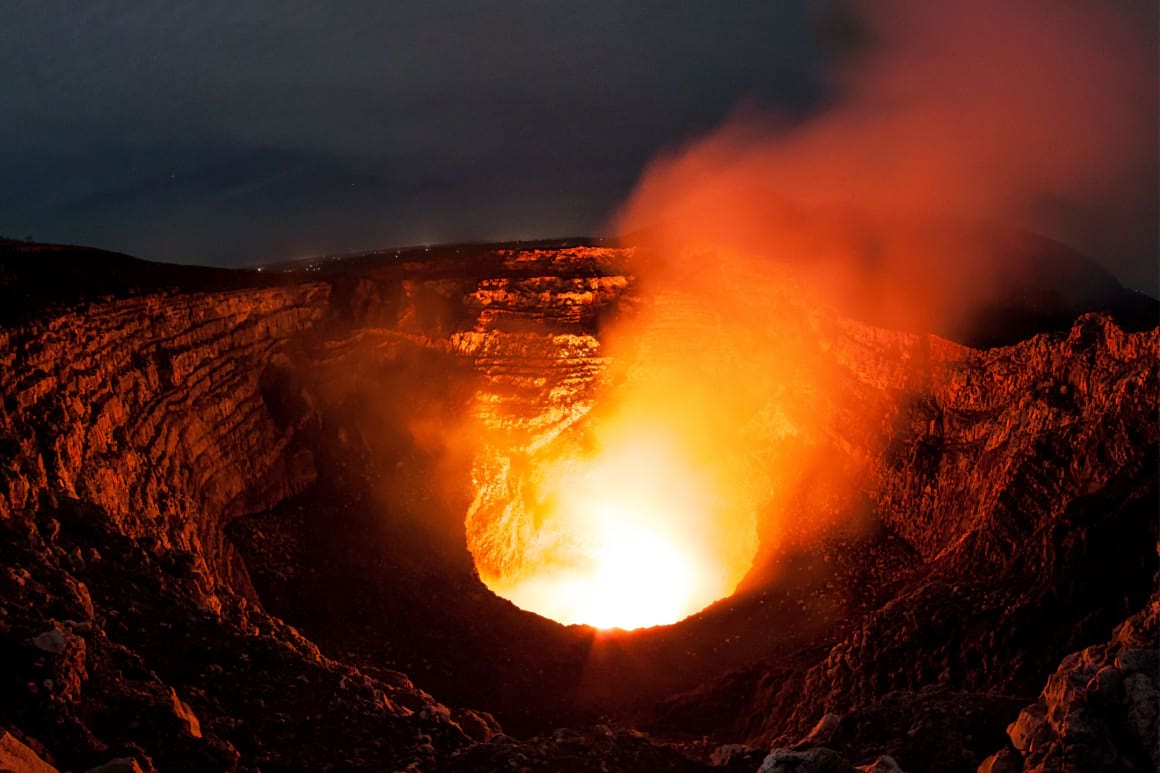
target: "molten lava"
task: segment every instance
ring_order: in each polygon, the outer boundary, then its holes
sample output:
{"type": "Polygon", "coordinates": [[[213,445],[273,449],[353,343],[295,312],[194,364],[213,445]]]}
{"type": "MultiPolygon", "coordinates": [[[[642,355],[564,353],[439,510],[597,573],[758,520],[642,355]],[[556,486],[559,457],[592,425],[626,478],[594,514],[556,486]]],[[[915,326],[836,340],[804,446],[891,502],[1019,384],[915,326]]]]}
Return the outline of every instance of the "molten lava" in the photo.
{"type": "Polygon", "coordinates": [[[521,607],[567,624],[630,629],[676,622],[732,594],[752,568],[760,537],[768,537],[780,511],[774,495],[788,492],[795,462],[786,448],[828,411],[813,380],[802,375],[812,358],[800,356],[801,325],[792,326],[778,295],[755,290],[768,284],[754,270],[726,275],[716,269],[694,274],[690,286],[660,291],[654,281],[648,301],[600,330],[600,337],[525,334],[512,343],[513,364],[489,352],[478,360],[489,370],[475,401],[480,430],[473,433],[475,498],[465,518],[466,541],[481,579],[491,590],[521,607]],[[723,286],[735,276],[747,292],[723,286]]]}
{"type": "Polygon", "coordinates": [[[631,629],[676,622],[731,594],[752,563],[757,544],[753,513],[731,514],[719,478],[691,461],[670,434],[654,429],[621,427],[586,457],[570,455],[541,463],[530,477],[532,490],[519,506],[531,507],[530,521],[536,525],[525,546],[518,569],[505,576],[484,578],[495,592],[522,607],[567,624],[586,624],[601,628],[631,629]]]}

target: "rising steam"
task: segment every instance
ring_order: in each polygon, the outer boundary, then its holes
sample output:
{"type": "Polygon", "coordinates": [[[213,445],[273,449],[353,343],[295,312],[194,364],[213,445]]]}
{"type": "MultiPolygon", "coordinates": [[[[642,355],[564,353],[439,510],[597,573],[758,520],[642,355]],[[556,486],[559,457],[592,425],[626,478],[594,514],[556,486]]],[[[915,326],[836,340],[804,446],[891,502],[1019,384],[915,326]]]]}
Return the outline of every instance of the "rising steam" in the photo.
{"type": "Polygon", "coordinates": [[[623,240],[635,246],[636,306],[601,335],[600,354],[611,363],[593,395],[550,411],[567,418],[567,429],[513,453],[497,440],[468,522],[468,540],[485,581],[501,595],[558,620],[628,628],[674,621],[734,592],[761,555],[802,545],[829,528],[854,525],[873,459],[847,454],[840,438],[866,432],[865,449],[886,441],[891,407],[851,393],[858,382],[836,362],[832,308],[892,327],[968,334],[981,317],[1018,295],[1119,290],[1117,283],[1057,244],[1049,261],[1027,257],[1044,246],[1020,229],[1067,233],[1059,212],[1081,210],[1103,229],[1124,223],[1123,201],[1140,194],[1141,169],[1155,168],[1154,92],[1146,50],[1121,14],[1097,3],[891,0],[859,5],[870,48],[836,76],[833,104],[805,121],[789,124],[747,109],[713,133],[651,163],[617,221],[623,240]]]}
{"type": "MultiPolygon", "coordinates": [[[[740,246],[782,259],[810,262],[840,292],[871,294],[879,307],[915,301],[915,290],[933,294],[915,325],[949,301],[956,315],[971,311],[957,297],[992,294],[994,283],[1009,281],[983,241],[962,229],[947,229],[945,217],[1000,223],[1046,234],[1087,247],[1157,251],[1157,92],[1154,12],[1142,26],[1132,3],[1055,0],[956,0],[934,3],[913,0],[851,4],[864,30],[865,49],[834,74],[833,104],[804,121],[789,124],[750,109],[738,112],[714,133],[652,162],[619,217],[619,230],[671,259],[696,244],[740,246]],[[874,286],[874,272],[892,274],[909,287],[874,286]]],[[[1154,261],[1151,270],[1126,277],[1154,291],[1154,261]]]]}

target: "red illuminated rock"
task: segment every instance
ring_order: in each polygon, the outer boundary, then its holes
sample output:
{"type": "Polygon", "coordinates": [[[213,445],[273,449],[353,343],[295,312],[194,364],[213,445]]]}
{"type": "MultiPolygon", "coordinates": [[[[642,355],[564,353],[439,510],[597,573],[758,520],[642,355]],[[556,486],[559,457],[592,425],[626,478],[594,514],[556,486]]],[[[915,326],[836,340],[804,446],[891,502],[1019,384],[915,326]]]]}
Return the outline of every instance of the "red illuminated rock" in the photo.
{"type": "MultiPolygon", "coordinates": [[[[1156,762],[1155,665],[1155,511],[1160,333],[1126,330],[1101,313],[1001,348],[975,349],[933,336],[881,329],[810,304],[790,277],[756,271],[731,277],[735,314],[763,314],[771,329],[722,343],[719,363],[755,351],[776,352],[788,372],[825,377],[824,393],[772,373],[745,432],[789,442],[760,461],[774,471],[797,455],[825,461],[777,489],[766,509],[802,529],[767,518],[755,569],[737,596],[674,629],[623,640],[619,662],[584,632],[558,629],[495,600],[473,578],[462,540],[487,533],[525,492],[537,453],[580,434],[609,383],[640,374],[618,370],[606,344],[612,319],[657,313],[643,341],[678,362],[720,325],[701,300],[640,295],[620,250],[569,248],[436,256],[424,263],[363,262],[307,275],[165,273],[117,256],[113,282],[76,260],[79,280],[8,305],[0,337],[0,666],[6,692],[0,725],[17,729],[46,766],[82,770],[119,760],[143,770],[243,770],[309,767],[404,769],[704,769],[724,742],[787,747],[822,729],[789,755],[827,756],[808,747],[824,744],[846,768],[888,770],[887,754],[908,770],[973,770],[986,758],[993,771],[1017,758],[1033,770],[1057,760],[1156,762]],[[557,717],[586,728],[606,711],[622,723],[639,717],[686,746],[664,747],[637,733],[608,728],[551,733],[557,717]],[[466,418],[486,428],[493,451],[466,462],[439,428],[466,418]],[[443,705],[466,675],[478,679],[496,704],[443,705]],[[475,487],[463,492],[429,473],[443,463],[476,473],[475,487]],[[503,734],[491,711],[538,729],[521,742],[503,734]]],[[[499,547],[485,558],[504,572],[520,557],[499,547]]]]}
{"type": "Polygon", "coordinates": [[[6,730],[0,728],[0,770],[13,773],[56,773],[56,768],[46,763],[30,748],[6,730]]]}

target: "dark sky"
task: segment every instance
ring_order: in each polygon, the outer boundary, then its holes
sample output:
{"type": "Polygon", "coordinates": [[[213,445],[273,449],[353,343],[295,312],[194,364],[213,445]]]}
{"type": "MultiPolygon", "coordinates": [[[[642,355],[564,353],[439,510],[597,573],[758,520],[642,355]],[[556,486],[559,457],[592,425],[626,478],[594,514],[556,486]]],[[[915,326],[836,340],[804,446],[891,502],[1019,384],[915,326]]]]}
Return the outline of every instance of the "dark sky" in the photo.
{"type": "Polygon", "coordinates": [[[148,257],[197,263],[244,264],[279,257],[416,243],[589,234],[600,229],[654,152],[707,131],[745,99],[797,115],[819,101],[820,60],[815,14],[808,2],[667,2],[509,0],[485,2],[261,0],[134,2],[19,0],[4,3],[0,29],[0,78],[5,116],[0,129],[0,235],[98,245],[148,257]]]}
{"type": "MultiPolygon", "coordinates": [[[[459,0],[195,0],[10,0],[0,3],[0,236],[100,246],[165,261],[241,265],[292,257],[413,244],[599,234],[653,156],[704,135],[741,106],[753,106],[793,121],[825,109],[834,62],[856,62],[865,45],[848,12],[852,0],[632,0],[459,0]]],[[[1126,204],[1143,212],[1139,233],[1075,245],[1099,255],[1127,283],[1156,292],[1155,163],[1140,172],[1150,196],[1126,204]]],[[[1145,9],[1141,24],[1155,28],[1155,0],[1122,0],[1126,8],[1145,9]]]]}

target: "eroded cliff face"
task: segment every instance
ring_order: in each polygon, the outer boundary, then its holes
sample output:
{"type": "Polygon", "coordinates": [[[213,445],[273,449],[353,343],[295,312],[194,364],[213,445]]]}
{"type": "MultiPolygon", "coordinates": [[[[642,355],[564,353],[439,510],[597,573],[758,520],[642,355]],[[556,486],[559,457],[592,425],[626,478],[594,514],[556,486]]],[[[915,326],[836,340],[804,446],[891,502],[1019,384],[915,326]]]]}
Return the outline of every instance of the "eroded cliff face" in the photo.
{"type": "MultiPolygon", "coordinates": [[[[893,749],[921,769],[937,767],[946,749],[931,740],[966,735],[1001,746],[1007,740],[979,718],[997,710],[993,701],[1025,699],[1039,690],[1045,673],[1076,648],[1106,640],[1111,627],[1144,606],[1155,585],[1157,462],[1156,388],[1160,358],[1156,332],[1127,334],[1100,316],[1081,317],[1067,335],[1039,336],[1018,345],[985,351],[943,349],[924,371],[927,382],[897,401],[886,451],[872,462],[871,490],[878,516],[923,557],[910,574],[900,572],[892,600],[857,621],[817,665],[758,686],[752,715],[765,718],[751,727],[760,743],[793,744],[827,716],[830,720],[809,742],[838,748],[855,758],[874,748],[872,727],[903,723],[908,740],[893,749]]],[[[1097,769],[1111,757],[1085,730],[1057,736],[1054,751],[1034,748],[1025,769],[1097,769]]],[[[1128,764],[1147,764],[1140,750],[1155,744],[1154,732],[1115,731],[1128,764]]],[[[1030,741],[1012,736],[1025,755],[1030,741]]]]}
{"type": "Polygon", "coordinates": [[[6,515],[34,512],[45,493],[96,505],[116,517],[118,531],[127,536],[156,540],[161,548],[183,551],[195,559],[204,585],[204,605],[217,607],[216,581],[233,573],[220,530],[226,516],[268,507],[310,485],[314,476],[310,450],[294,444],[296,427],[279,422],[262,399],[260,379],[264,369],[289,340],[309,329],[327,312],[327,285],[300,285],[295,287],[192,294],[165,293],[81,307],[0,333],[0,359],[6,371],[0,429],[7,450],[0,510],[6,515]]]}
{"type": "MultiPolygon", "coordinates": [[[[542,270],[559,257],[552,253],[500,255],[478,275],[439,263],[311,283],[292,276],[274,286],[253,275],[223,278],[221,291],[133,290],[99,300],[45,293],[50,302],[29,301],[27,318],[2,332],[4,472],[0,519],[4,532],[0,622],[6,692],[16,697],[3,708],[4,760],[41,758],[62,769],[85,769],[104,762],[168,770],[299,768],[433,769],[437,764],[479,769],[475,763],[453,761],[456,752],[500,733],[489,714],[439,704],[399,672],[373,667],[361,671],[325,656],[296,630],[262,609],[225,528],[236,516],[270,510],[309,489],[360,497],[368,475],[389,466],[414,512],[391,512],[386,518],[427,515],[423,500],[439,482],[418,478],[396,454],[394,430],[406,436],[415,412],[446,408],[485,370],[489,330],[546,307],[577,329],[604,285],[624,287],[624,278],[557,276],[542,270]],[[446,390],[430,400],[434,375],[446,382],[446,390]],[[383,383],[415,376],[418,383],[383,383]]],[[[615,766],[619,755],[678,770],[694,765],[678,753],[621,733],[593,740],[595,757],[615,766]]],[[[571,739],[545,740],[535,752],[550,769],[573,754],[571,739]]],[[[529,750],[510,740],[472,757],[502,766],[529,750]]],[[[458,557],[464,558],[462,509],[458,510],[458,557]]],[[[448,556],[427,557],[437,574],[448,556]]],[[[450,420],[454,406],[426,418],[450,420]]],[[[403,606],[428,603],[410,595],[403,606]]]]}
{"type": "Polygon", "coordinates": [[[6,702],[2,722],[38,754],[63,769],[84,769],[117,758],[130,769],[205,770],[331,764],[335,765],[433,763],[434,743],[445,749],[466,744],[468,732],[487,738],[495,724],[483,716],[452,722],[450,712],[397,673],[370,677],[324,656],[294,629],[255,606],[246,575],[221,529],[233,515],[271,507],[314,483],[313,452],[299,440],[310,412],[281,410],[268,386],[268,374],[289,348],[333,315],[330,284],[297,282],[283,287],[247,287],[244,279],[216,293],[152,292],[43,313],[2,333],[4,456],[2,618],[6,702]]]}
{"type": "MultiPolygon", "coordinates": [[[[8,687],[18,698],[0,720],[57,767],[81,769],[123,755],[166,770],[311,765],[503,767],[513,760],[536,770],[602,763],[629,769],[695,769],[704,763],[628,734],[556,734],[526,744],[505,738],[487,713],[443,706],[392,669],[392,619],[365,620],[349,632],[315,623],[314,638],[366,642],[355,667],[331,658],[260,604],[248,574],[282,618],[293,615],[319,569],[292,565],[309,534],[353,528],[343,491],[367,496],[378,519],[407,525],[391,538],[436,534],[440,546],[428,549],[374,537],[374,551],[404,573],[446,569],[496,630],[580,654],[520,653],[511,680],[535,695],[535,674],[584,668],[587,648],[489,597],[470,576],[469,548],[481,574],[517,572],[537,527],[525,496],[538,459],[579,442],[607,393],[638,378],[644,350],[663,346],[684,357],[680,342],[715,335],[721,318],[697,299],[638,293],[622,250],[488,251],[468,261],[448,256],[409,266],[372,264],[266,287],[247,278],[216,292],[155,291],[39,313],[0,331],[3,561],[0,626],[8,687]],[[650,320],[635,348],[608,349],[607,326],[624,314],[650,320]],[[248,536],[248,572],[226,533],[240,515],[274,513],[248,536]],[[299,531],[287,531],[285,508],[296,502],[299,531]],[[275,534],[299,540],[283,551],[275,534]]],[[[1005,742],[1003,733],[1067,653],[1107,640],[1112,627],[1140,610],[1154,588],[1159,333],[1127,333],[1102,316],[1081,317],[1070,330],[987,351],[853,321],[812,303],[789,275],[774,267],[729,276],[738,306],[764,323],[712,354],[723,362],[759,347],[784,365],[748,384],[754,410],[739,434],[766,439],[749,463],[763,492],[757,517],[761,549],[736,598],[672,629],[624,641],[624,660],[602,665],[613,684],[645,655],[684,677],[642,700],[663,706],[645,720],[661,735],[785,745],[797,742],[826,715],[836,718],[806,745],[829,745],[857,763],[891,750],[915,769],[971,769],[1005,742]],[[963,747],[950,762],[935,750],[948,737],[963,747]],[[952,729],[963,710],[976,717],[965,732],[952,729]]],[[[418,581],[395,585],[399,607],[429,603],[418,581]]],[[[1022,734],[1013,744],[1032,766],[1043,757],[1022,734]]],[[[616,705],[606,684],[591,707],[616,705]]]]}
{"type": "Polygon", "coordinates": [[[1057,519],[1075,498],[1106,489],[1113,476],[1140,462],[1139,450],[1157,443],[1156,426],[1146,419],[1155,412],[1158,350],[1156,333],[1126,334],[1103,316],[1082,316],[1065,336],[1038,336],[1017,346],[962,352],[932,364],[925,389],[904,398],[883,464],[875,476],[880,482],[876,495],[882,517],[929,561],[953,549],[982,551],[992,557],[1012,557],[1021,541],[1045,519],[1057,519]]]}

